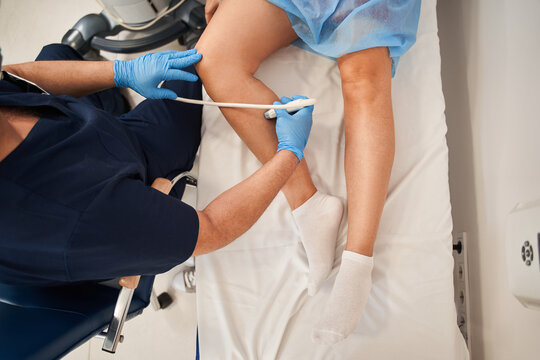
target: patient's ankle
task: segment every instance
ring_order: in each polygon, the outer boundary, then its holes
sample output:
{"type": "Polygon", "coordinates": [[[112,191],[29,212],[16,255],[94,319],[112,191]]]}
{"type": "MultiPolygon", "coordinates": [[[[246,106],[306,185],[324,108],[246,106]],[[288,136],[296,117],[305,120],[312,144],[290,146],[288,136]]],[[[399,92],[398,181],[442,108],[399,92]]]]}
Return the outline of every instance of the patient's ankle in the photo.
{"type": "Polygon", "coordinates": [[[282,190],[292,211],[299,207],[303,204],[309,199],[317,192],[317,188],[311,183],[310,186],[283,186],[282,190]]]}
{"type": "Polygon", "coordinates": [[[291,209],[294,210],[303,204],[315,194],[317,190],[311,178],[305,159],[303,159],[282,189],[282,191],[288,202],[291,209]]]}

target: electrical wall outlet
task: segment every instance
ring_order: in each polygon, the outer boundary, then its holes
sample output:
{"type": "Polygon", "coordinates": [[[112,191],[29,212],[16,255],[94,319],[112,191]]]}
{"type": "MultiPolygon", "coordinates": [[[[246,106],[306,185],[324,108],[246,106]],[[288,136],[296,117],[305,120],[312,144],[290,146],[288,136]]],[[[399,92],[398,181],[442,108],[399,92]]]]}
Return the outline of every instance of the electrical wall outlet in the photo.
{"type": "Polygon", "coordinates": [[[470,351],[471,351],[470,326],[469,288],[468,265],[467,255],[468,251],[467,240],[467,232],[462,232],[457,234],[453,243],[454,271],[454,297],[456,308],[458,326],[465,340],[470,351]]]}

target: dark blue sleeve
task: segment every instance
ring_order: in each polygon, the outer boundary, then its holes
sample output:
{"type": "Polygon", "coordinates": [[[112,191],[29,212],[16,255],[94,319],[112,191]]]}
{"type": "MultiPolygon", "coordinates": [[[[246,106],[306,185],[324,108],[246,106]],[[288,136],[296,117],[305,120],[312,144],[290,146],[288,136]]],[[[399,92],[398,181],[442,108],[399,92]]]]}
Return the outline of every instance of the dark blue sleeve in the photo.
{"type": "Polygon", "coordinates": [[[105,187],[81,216],[66,251],[66,260],[68,275],[71,281],[75,281],[105,279],[131,275],[162,273],[183,262],[193,254],[198,235],[198,216],[195,209],[177,199],[168,196],[146,185],[142,181],[124,178],[105,187]]]}

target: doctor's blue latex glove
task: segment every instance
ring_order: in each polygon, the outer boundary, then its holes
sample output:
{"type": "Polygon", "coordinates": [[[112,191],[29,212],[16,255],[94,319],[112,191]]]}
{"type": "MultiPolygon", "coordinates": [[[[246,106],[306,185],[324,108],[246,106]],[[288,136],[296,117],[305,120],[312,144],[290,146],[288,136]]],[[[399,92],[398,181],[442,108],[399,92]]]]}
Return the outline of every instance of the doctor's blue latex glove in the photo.
{"type": "Polygon", "coordinates": [[[191,73],[179,69],[181,69],[201,61],[202,56],[198,54],[196,49],[185,51],[166,51],[148,54],[129,61],[114,60],[114,82],[117,87],[129,87],[143,96],[147,98],[156,99],[175,99],[177,96],[175,92],[169,89],[158,88],[158,85],[165,80],[182,80],[194,82],[198,80],[197,76],[191,73]]]}
{"type": "MultiPolygon", "coordinates": [[[[314,105],[305,107],[290,115],[285,109],[275,109],[277,117],[276,126],[276,132],[278,139],[278,152],[282,150],[290,150],[296,155],[299,161],[304,157],[303,152],[308,140],[312,124],[312,116],[314,105]]],[[[307,99],[307,97],[295,95],[290,99],[286,97],[281,97],[281,103],[277,101],[273,105],[286,104],[292,100],[303,99],[307,99]]]]}

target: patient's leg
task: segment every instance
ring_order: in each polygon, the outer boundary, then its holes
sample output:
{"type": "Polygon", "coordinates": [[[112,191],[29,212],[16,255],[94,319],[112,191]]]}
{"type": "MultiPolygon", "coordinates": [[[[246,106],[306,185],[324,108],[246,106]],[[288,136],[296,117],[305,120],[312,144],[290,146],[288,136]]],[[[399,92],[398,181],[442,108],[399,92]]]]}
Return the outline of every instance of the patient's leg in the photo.
{"type": "MultiPolygon", "coordinates": [[[[275,93],[253,76],[262,61],[275,51],[289,44],[297,37],[284,11],[265,0],[224,0],[212,18],[196,47],[203,56],[202,60],[197,66],[197,70],[210,97],[216,101],[269,104],[278,99],[275,93]]],[[[295,217],[308,257],[310,268],[310,292],[314,293],[326,278],[333,263],[337,233],[343,209],[341,202],[336,198],[319,193],[313,183],[305,160],[303,160],[282,190],[287,199],[295,217]]],[[[277,149],[277,138],[275,132],[275,122],[266,120],[263,115],[265,110],[250,109],[220,108],[224,115],[233,128],[259,160],[264,163],[274,155],[277,149]]],[[[286,77],[288,69],[284,67],[282,76],[286,77]]],[[[289,96],[294,94],[279,94],[289,96]]]]}
{"type": "Polygon", "coordinates": [[[313,332],[313,341],[332,344],[345,338],[357,327],[369,297],[373,264],[372,254],[381,216],[385,202],[394,156],[395,145],[391,93],[391,61],[386,48],[372,48],[345,55],[338,59],[341,76],[345,108],[345,167],[348,202],[348,233],[346,251],[343,255],[341,267],[337,276],[332,293],[320,320],[313,332]]]}
{"type": "MultiPolygon", "coordinates": [[[[279,99],[274,92],[253,76],[262,61],[275,51],[291,43],[297,37],[284,11],[264,0],[226,0],[222,2],[196,46],[203,59],[197,66],[197,70],[204,83],[206,91],[214,101],[219,101],[270,104],[279,99]]],[[[234,108],[220,108],[227,120],[257,158],[264,163],[273,156],[277,148],[277,138],[275,132],[275,122],[266,120],[263,115],[266,110],[234,108]]],[[[282,189],[292,209],[297,208],[315,193],[316,189],[312,181],[305,161],[302,162],[290,180],[282,189]]],[[[289,96],[295,94],[280,94],[289,96]]]]}

